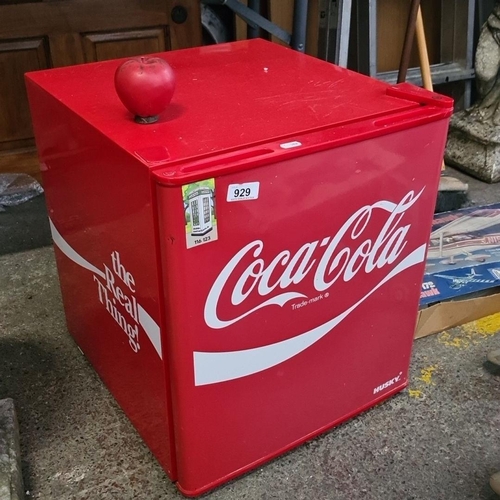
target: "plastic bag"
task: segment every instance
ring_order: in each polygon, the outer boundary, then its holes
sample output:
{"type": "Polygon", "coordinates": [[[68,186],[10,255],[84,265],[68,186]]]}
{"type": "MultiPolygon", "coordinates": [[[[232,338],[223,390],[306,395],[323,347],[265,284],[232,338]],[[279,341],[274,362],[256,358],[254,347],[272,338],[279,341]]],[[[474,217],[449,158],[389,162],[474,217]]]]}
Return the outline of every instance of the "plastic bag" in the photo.
{"type": "Polygon", "coordinates": [[[13,206],[21,204],[43,193],[43,187],[33,178],[26,174],[18,174],[0,174],[0,211],[5,211],[5,207],[13,206]]]}

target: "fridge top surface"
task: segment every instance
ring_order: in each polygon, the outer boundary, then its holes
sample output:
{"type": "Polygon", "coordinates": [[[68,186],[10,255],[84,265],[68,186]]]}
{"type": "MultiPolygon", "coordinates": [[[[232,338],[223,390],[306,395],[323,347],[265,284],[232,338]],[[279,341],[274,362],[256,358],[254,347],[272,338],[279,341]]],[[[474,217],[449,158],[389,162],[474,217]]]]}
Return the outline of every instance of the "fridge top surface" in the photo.
{"type": "Polygon", "coordinates": [[[114,88],[114,74],[123,59],[27,73],[27,79],[39,86],[117,144],[151,168],[172,165],[190,160],[247,149],[273,141],[293,144],[294,138],[315,131],[337,127],[420,107],[422,103],[399,96],[388,94],[388,84],[296,52],[276,44],[258,39],[169,52],[158,54],[170,64],[176,74],[176,88],[172,101],[157,123],[148,125],[137,124],[121,103],[114,88]]]}

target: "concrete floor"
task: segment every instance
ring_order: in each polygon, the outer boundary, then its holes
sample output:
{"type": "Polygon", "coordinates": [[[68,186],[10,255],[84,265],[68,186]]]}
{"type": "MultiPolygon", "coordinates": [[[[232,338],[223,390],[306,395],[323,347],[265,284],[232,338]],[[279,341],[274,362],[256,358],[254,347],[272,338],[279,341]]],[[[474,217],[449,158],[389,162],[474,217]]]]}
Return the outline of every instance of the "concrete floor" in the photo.
{"type": "MultiPolygon", "coordinates": [[[[497,499],[487,484],[489,475],[500,468],[500,376],[492,374],[484,360],[489,349],[500,348],[500,313],[491,318],[415,341],[410,386],[405,391],[343,425],[206,496],[212,500],[248,499],[321,500],[428,500],[497,499]]],[[[0,398],[13,397],[19,416],[24,479],[29,499],[149,499],[177,499],[181,497],[69,336],[66,330],[52,248],[46,247],[24,250],[5,253],[0,260],[0,398]]],[[[486,185],[458,173],[471,184],[471,199],[476,204],[500,201],[500,185],[486,185]]]]}

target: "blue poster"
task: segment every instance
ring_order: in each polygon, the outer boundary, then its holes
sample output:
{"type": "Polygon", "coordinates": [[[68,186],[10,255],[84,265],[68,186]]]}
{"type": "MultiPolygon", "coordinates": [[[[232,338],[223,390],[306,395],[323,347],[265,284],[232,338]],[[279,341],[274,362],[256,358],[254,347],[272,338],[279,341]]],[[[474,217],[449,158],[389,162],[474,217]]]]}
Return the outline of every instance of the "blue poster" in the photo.
{"type": "Polygon", "coordinates": [[[468,208],[451,212],[435,214],[428,250],[425,273],[422,286],[420,305],[428,305],[482,291],[492,287],[500,286],[500,203],[486,206],[468,208]]]}

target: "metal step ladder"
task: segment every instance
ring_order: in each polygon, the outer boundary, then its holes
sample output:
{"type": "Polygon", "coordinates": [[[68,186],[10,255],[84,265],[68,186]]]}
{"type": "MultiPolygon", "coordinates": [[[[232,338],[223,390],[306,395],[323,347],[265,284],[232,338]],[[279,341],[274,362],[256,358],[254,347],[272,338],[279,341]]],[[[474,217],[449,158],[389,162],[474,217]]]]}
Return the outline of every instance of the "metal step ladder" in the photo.
{"type": "Polygon", "coordinates": [[[336,64],[343,67],[347,67],[349,43],[352,6],[352,0],[320,0],[320,15],[319,26],[318,49],[318,57],[322,59],[336,64]]]}
{"type": "Polygon", "coordinates": [[[286,31],[260,14],[260,0],[248,0],[248,6],[243,4],[237,0],[202,0],[203,4],[224,5],[247,23],[249,27],[248,34],[248,38],[256,38],[259,34],[259,28],[281,40],[299,52],[304,52],[305,48],[307,21],[308,0],[294,0],[293,30],[291,34],[286,31]]]}
{"type": "MultiPolygon", "coordinates": [[[[293,31],[289,33],[264,17],[260,13],[260,0],[248,0],[248,7],[237,0],[202,0],[204,4],[225,5],[248,24],[248,38],[258,37],[260,28],[281,40],[300,52],[305,52],[308,0],[294,0],[293,31]]],[[[319,22],[319,57],[323,59],[337,64],[346,67],[347,63],[352,0],[320,0],[319,10],[321,14],[319,22]]]]}

